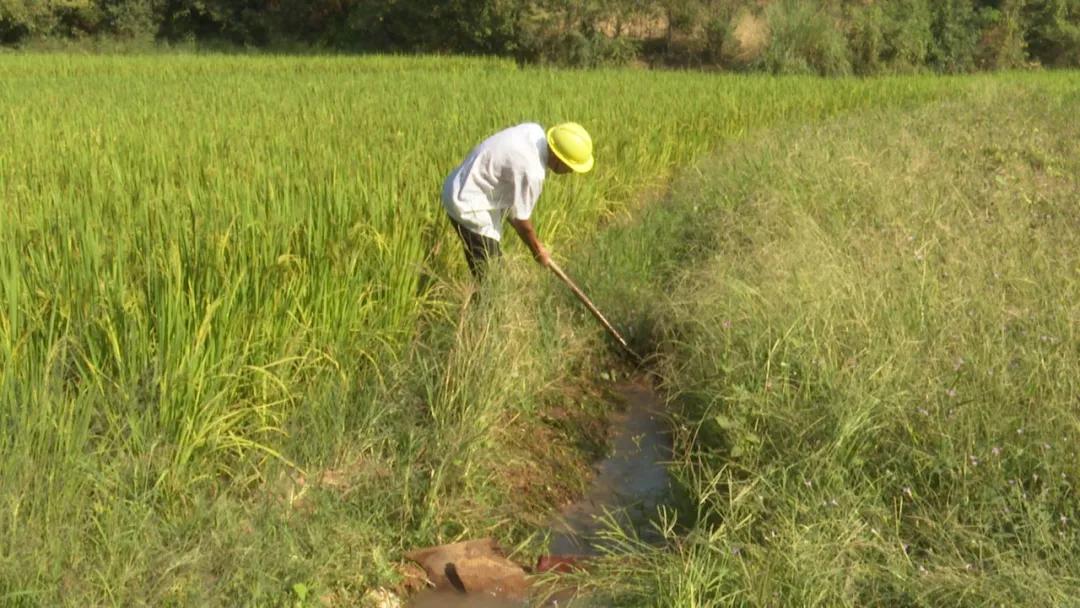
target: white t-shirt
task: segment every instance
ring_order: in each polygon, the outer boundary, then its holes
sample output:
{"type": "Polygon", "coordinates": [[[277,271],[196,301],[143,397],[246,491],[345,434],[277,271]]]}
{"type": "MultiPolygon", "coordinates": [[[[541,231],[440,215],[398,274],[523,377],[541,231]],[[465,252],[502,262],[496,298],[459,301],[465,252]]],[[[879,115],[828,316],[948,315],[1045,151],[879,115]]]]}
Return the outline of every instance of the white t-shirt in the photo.
{"type": "Polygon", "coordinates": [[[500,241],[503,219],[508,212],[510,218],[521,220],[529,219],[542,190],[548,158],[548,149],[544,127],[535,123],[524,123],[501,131],[489,137],[474,148],[460,165],[445,180],[442,193],[442,202],[448,214],[472,232],[500,241]]]}

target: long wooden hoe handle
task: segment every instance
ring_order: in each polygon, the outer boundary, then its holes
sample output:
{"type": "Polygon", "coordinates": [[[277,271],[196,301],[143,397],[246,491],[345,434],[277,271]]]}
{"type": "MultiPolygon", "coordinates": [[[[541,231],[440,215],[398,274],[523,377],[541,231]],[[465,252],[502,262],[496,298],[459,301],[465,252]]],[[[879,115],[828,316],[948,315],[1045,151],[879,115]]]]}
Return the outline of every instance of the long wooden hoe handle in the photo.
{"type": "Polygon", "coordinates": [[[604,327],[607,331],[619,344],[626,353],[632,356],[634,360],[638,362],[642,361],[641,356],[636,353],[619,333],[608,321],[585,294],[565,273],[554,260],[549,260],[549,267],[556,276],[568,286],[575,295],[604,327]]]}

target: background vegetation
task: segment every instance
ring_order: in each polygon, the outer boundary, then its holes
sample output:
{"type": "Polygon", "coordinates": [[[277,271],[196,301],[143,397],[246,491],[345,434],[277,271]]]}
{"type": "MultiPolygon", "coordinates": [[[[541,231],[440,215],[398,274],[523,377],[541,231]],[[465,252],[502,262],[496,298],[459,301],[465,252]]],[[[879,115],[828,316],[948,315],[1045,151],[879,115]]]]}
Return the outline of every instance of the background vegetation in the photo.
{"type": "Polygon", "coordinates": [[[642,59],[651,63],[706,66],[737,70],[766,70],[777,73],[870,74],[928,69],[953,72],[1040,65],[1056,67],[1080,65],[1080,0],[713,0],[591,0],[583,3],[560,0],[483,0],[446,2],[427,0],[0,0],[0,44],[46,46],[58,40],[75,40],[88,47],[144,48],[154,40],[167,45],[358,51],[466,53],[514,57],[521,61],[587,66],[621,64],[642,59]]]}

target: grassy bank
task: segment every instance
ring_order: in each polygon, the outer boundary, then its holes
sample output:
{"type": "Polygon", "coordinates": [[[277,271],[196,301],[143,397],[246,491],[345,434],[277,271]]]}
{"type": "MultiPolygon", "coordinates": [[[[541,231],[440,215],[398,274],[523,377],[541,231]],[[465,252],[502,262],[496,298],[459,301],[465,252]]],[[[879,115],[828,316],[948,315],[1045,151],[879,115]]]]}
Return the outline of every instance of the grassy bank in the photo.
{"type": "Polygon", "coordinates": [[[606,232],[582,267],[617,269],[602,300],[616,318],[637,318],[636,333],[654,347],[673,404],[677,446],[675,470],[685,497],[666,517],[670,546],[651,550],[624,539],[637,559],[612,560],[617,605],[686,606],[1059,606],[1074,605],[1080,589],[1077,468],[1080,247],[1077,74],[983,79],[963,102],[936,103],[911,111],[873,111],[794,129],[776,129],[727,147],[678,183],[668,198],[626,226],[606,232]]]}

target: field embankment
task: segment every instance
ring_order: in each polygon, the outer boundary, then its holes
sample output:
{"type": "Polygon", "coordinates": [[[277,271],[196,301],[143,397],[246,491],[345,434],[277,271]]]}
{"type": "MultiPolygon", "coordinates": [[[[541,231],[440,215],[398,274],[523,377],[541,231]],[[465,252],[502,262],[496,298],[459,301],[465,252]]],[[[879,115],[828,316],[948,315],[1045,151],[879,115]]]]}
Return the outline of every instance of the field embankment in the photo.
{"type": "Polygon", "coordinates": [[[1080,592],[1078,487],[1080,320],[1080,123],[1076,73],[983,79],[967,98],[908,111],[874,110],[802,127],[769,131],[723,150],[678,183],[666,201],[649,207],[631,224],[607,231],[579,264],[597,271],[587,282],[614,274],[600,300],[616,318],[638,318],[637,332],[654,345],[673,405],[677,452],[673,470],[686,494],[665,520],[670,544],[658,550],[624,539],[635,559],[612,559],[615,605],[689,606],[1073,606],[1080,592]]]}

